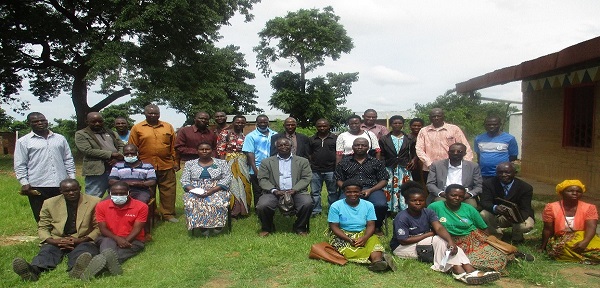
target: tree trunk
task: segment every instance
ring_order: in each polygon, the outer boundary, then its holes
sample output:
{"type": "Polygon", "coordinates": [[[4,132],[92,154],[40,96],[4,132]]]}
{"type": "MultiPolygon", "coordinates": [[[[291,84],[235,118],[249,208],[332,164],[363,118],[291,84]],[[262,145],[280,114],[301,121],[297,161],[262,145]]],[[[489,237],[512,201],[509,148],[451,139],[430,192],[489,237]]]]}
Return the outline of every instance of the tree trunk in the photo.
{"type": "Polygon", "coordinates": [[[304,60],[303,58],[299,57],[297,59],[300,65],[301,73],[300,71],[301,77],[301,93],[304,95],[306,92],[306,81],[305,77],[306,71],[304,60]]]}
{"type": "Polygon", "coordinates": [[[77,129],[83,129],[86,125],[85,121],[88,113],[91,112],[89,106],[87,102],[87,82],[85,79],[85,73],[77,73],[74,78],[73,82],[72,91],[72,102],[75,109],[77,125],[77,129]]]}

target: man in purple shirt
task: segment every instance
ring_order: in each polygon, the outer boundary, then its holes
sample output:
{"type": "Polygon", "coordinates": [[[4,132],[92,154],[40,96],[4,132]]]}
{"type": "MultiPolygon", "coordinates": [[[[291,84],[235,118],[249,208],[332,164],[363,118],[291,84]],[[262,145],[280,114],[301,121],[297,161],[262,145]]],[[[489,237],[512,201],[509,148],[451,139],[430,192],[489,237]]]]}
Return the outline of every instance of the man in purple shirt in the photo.
{"type": "Polygon", "coordinates": [[[203,142],[211,143],[213,151],[213,157],[215,156],[217,137],[215,133],[208,128],[210,117],[208,113],[201,111],[196,114],[194,120],[194,125],[181,128],[177,133],[175,145],[175,149],[180,156],[181,160],[186,161],[198,158],[197,151],[198,145],[203,142]]]}

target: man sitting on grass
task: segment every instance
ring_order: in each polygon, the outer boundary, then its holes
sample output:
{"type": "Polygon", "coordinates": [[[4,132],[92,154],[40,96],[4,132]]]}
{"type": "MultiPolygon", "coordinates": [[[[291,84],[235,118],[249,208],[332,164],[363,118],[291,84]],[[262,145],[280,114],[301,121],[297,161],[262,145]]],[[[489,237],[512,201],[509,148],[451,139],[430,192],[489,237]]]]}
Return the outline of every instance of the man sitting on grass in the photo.
{"type": "Polygon", "coordinates": [[[81,189],[80,184],[74,179],[66,179],[61,181],[59,185],[60,195],[45,200],[40,211],[40,220],[38,224],[38,234],[41,241],[41,246],[38,255],[34,257],[30,265],[22,258],[15,258],[12,263],[13,269],[24,281],[38,281],[41,272],[55,269],[65,255],[68,257],[67,270],[72,278],[79,278],[90,262],[93,256],[98,254],[98,248],[93,242],[100,234],[94,215],[94,209],[100,198],[80,193],[81,189]]]}
{"type": "Polygon", "coordinates": [[[138,200],[129,197],[129,185],[123,181],[116,181],[110,188],[110,198],[99,203],[96,208],[96,217],[100,231],[102,235],[97,238],[96,243],[99,247],[101,253],[94,257],[82,275],[82,279],[88,280],[94,277],[105,268],[113,275],[118,275],[122,273],[121,263],[136,255],[144,249],[144,227],[148,213],[148,206],[144,203],[138,200]]]}

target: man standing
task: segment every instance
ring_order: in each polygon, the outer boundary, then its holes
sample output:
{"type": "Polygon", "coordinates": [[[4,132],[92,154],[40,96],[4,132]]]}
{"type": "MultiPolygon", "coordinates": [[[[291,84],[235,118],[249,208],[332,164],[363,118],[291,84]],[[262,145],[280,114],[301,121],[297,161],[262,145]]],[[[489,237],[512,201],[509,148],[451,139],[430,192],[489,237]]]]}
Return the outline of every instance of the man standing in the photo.
{"type": "Polygon", "coordinates": [[[301,236],[306,236],[309,230],[309,223],[312,210],[312,199],[309,194],[307,189],[310,183],[312,174],[308,160],[305,158],[294,156],[291,152],[291,141],[286,138],[280,138],[275,144],[277,148],[277,155],[266,158],[262,161],[258,175],[260,186],[264,192],[260,198],[256,206],[256,210],[261,223],[261,231],[258,236],[265,237],[274,231],[273,217],[278,203],[278,199],[287,193],[292,195],[297,219],[293,225],[293,231],[301,236]]]}
{"type": "Polygon", "coordinates": [[[205,142],[210,143],[213,149],[213,157],[216,156],[217,135],[208,128],[210,117],[208,113],[201,111],[196,114],[194,120],[194,125],[181,128],[177,133],[175,148],[178,153],[181,160],[186,161],[198,158],[198,144],[205,142]]]}
{"type": "Polygon", "coordinates": [[[363,116],[363,120],[364,120],[360,127],[363,131],[369,131],[376,135],[378,139],[390,133],[389,132],[387,128],[385,126],[375,123],[378,117],[377,112],[373,109],[368,109],[364,112],[363,116]]]}
{"type": "Polygon", "coordinates": [[[523,234],[532,230],[535,224],[534,217],[534,212],[531,204],[533,191],[532,186],[525,182],[515,177],[516,170],[513,164],[509,162],[504,162],[497,165],[496,170],[496,177],[483,181],[483,190],[480,196],[480,205],[485,209],[480,212],[482,217],[491,229],[497,232],[501,237],[502,233],[502,228],[512,227],[512,240],[513,244],[522,243],[524,239],[523,234]],[[517,205],[524,222],[518,223],[514,222],[509,214],[509,209],[503,201],[498,199],[503,199],[511,202],[517,205]]]}
{"type": "Polygon", "coordinates": [[[13,269],[24,281],[37,281],[42,272],[55,269],[66,254],[68,259],[67,270],[72,278],[79,278],[88,266],[93,256],[99,253],[94,241],[100,234],[94,215],[94,209],[99,201],[97,197],[81,194],[81,188],[76,179],[65,179],[59,183],[61,195],[53,197],[45,201],[41,209],[38,227],[38,235],[40,239],[40,250],[29,265],[23,258],[15,258],[12,263],[13,269]]]}
{"type": "Polygon", "coordinates": [[[286,138],[290,140],[292,144],[291,153],[295,155],[309,159],[308,158],[310,154],[310,145],[308,137],[305,135],[300,133],[296,133],[297,122],[295,118],[289,117],[284,122],[284,126],[285,132],[276,134],[271,138],[270,155],[273,156],[277,154],[277,150],[275,146],[276,141],[281,138],[286,138]]]}
{"type": "Polygon", "coordinates": [[[254,197],[254,206],[256,207],[258,200],[262,193],[257,176],[259,171],[259,167],[263,159],[269,157],[270,153],[271,139],[276,133],[268,127],[269,125],[269,118],[265,115],[258,115],[256,119],[256,129],[248,134],[245,138],[243,143],[242,150],[246,155],[250,168],[250,180],[254,197]]]}
{"type": "Polygon", "coordinates": [[[330,125],[327,119],[320,119],[316,121],[317,134],[309,138],[310,148],[311,153],[309,158],[311,165],[312,174],[311,187],[311,195],[313,199],[313,208],[312,215],[322,214],[321,193],[323,182],[325,182],[328,194],[328,203],[329,205],[338,200],[338,197],[334,175],[336,160],[336,146],[337,136],[330,132],[330,125]]]}
{"type": "Polygon", "coordinates": [[[14,168],[15,174],[21,185],[20,194],[28,196],[30,205],[36,222],[40,220],[40,210],[45,199],[60,195],[59,182],[67,178],[75,179],[75,167],[70,148],[66,140],[62,135],[54,133],[48,129],[48,122],[44,115],[38,112],[33,112],[27,115],[27,120],[32,131],[17,140],[14,156],[14,168]]]}
{"type": "Polygon", "coordinates": [[[230,127],[231,126],[227,125],[227,116],[225,112],[219,111],[214,113],[214,118],[216,126],[215,125],[214,134],[218,137],[223,130],[226,130],[230,128],[230,127]]]}
{"type": "Polygon", "coordinates": [[[466,190],[465,198],[464,202],[476,208],[477,208],[477,202],[476,197],[482,192],[482,180],[479,167],[476,163],[469,161],[463,159],[465,155],[466,147],[463,143],[456,143],[449,146],[447,153],[448,159],[435,161],[430,167],[427,182],[427,188],[430,194],[427,202],[444,200],[445,192],[446,187],[451,184],[458,184],[464,186],[466,190]]]}
{"type": "Polygon", "coordinates": [[[101,235],[96,240],[100,253],[92,259],[92,264],[96,261],[107,263],[106,265],[98,269],[86,269],[83,274],[84,280],[92,278],[104,268],[106,268],[114,275],[122,274],[122,269],[120,265],[128,259],[136,255],[144,249],[144,228],[148,213],[148,206],[142,202],[129,197],[129,185],[123,181],[119,181],[110,186],[110,200],[105,200],[101,202],[96,206],[95,213],[101,235]],[[105,256],[116,254],[116,259],[109,259],[105,256]]]}
{"type": "Polygon", "coordinates": [[[179,160],[175,151],[175,132],[171,124],[159,120],[160,116],[160,111],[157,105],[151,104],[146,106],[144,110],[145,120],[133,126],[131,130],[129,142],[137,147],[139,152],[139,160],[152,164],[156,172],[157,180],[157,184],[151,188],[156,194],[156,187],[160,192],[160,211],[166,221],[175,223],[180,221],[175,216],[176,184],[176,179],[175,172],[179,170],[179,160]]]}
{"type": "Polygon", "coordinates": [[[503,162],[511,162],[516,160],[518,155],[518,146],[515,137],[507,133],[500,131],[502,123],[499,117],[495,116],[488,116],[485,120],[484,125],[487,132],[477,136],[474,141],[474,148],[481,169],[481,173],[484,180],[496,176],[496,165],[503,162]]]}
{"type": "Polygon", "coordinates": [[[85,176],[85,192],[86,194],[102,198],[108,187],[108,177],[112,167],[115,163],[124,159],[121,153],[124,145],[116,133],[104,127],[104,120],[101,114],[97,112],[90,112],[87,116],[86,121],[87,127],[76,132],[75,135],[75,144],[79,151],[84,155],[83,162],[82,175],[85,176]]]}
{"type": "Polygon", "coordinates": [[[114,121],[114,126],[117,133],[119,137],[124,144],[127,144],[128,142],[129,137],[130,133],[129,128],[129,124],[127,118],[122,116],[118,116],[114,121]]]}
{"type": "MultiPolygon", "coordinates": [[[[353,153],[351,156],[343,158],[336,167],[335,174],[338,187],[342,188],[344,181],[353,178],[357,180],[363,185],[362,198],[369,201],[374,205],[377,218],[375,224],[376,234],[383,235],[381,228],[383,221],[387,215],[388,206],[386,197],[383,189],[388,183],[389,175],[382,161],[368,155],[369,143],[367,139],[363,138],[358,138],[354,140],[352,147],[353,153]]],[[[342,194],[340,198],[346,197],[342,194]]]]}
{"type": "Polygon", "coordinates": [[[462,131],[458,126],[444,122],[444,111],[440,108],[433,108],[430,112],[429,117],[431,124],[421,129],[417,137],[416,150],[417,155],[423,163],[423,177],[427,180],[427,171],[429,171],[429,166],[435,161],[445,159],[447,156],[447,152],[450,145],[454,143],[463,143],[466,147],[466,153],[464,159],[472,162],[473,154],[467,140],[462,131]]]}

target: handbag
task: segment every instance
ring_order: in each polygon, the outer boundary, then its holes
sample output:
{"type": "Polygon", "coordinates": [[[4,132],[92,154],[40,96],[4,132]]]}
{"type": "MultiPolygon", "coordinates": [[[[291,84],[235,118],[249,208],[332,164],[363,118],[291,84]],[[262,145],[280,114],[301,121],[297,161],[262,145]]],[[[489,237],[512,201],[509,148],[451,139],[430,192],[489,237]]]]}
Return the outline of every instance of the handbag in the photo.
{"type": "Polygon", "coordinates": [[[373,157],[376,157],[376,149],[373,149],[373,145],[372,144],[373,142],[370,135],[367,131],[363,131],[365,132],[362,134],[366,134],[368,138],[370,147],[369,146],[368,155],[369,155],[373,157]]]}
{"type": "Polygon", "coordinates": [[[288,192],[284,192],[284,194],[278,198],[278,206],[281,213],[285,216],[290,216],[295,215],[294,203],[292,195],[288,192]]]}
{"type": "MultiPolygon", "coordinates": [[[[422,262],[431,263],[433,263],[434,257],[434,252],[433,245],[431,244],[427,244],[423,245],[416,245],[417,259],[422,262]]],[[[433,242],[433,238],[432,236],[431,243],[433,242]]]]}
{"type": "Polygon", "coordinates": [[[499,239],[493,235],[488,235],[485,241],[490,245],[507,255],[511,254],[516,253],[518,249],[514,246],[499,239]]]}
{"type": "Polygon", "coordinates": [[[349,261],[332,246],[326,242],[321,242],[312,245],[309,254],[310,259],[324,260],[324,261],[339,265],[344,265],[349,261]]]}

